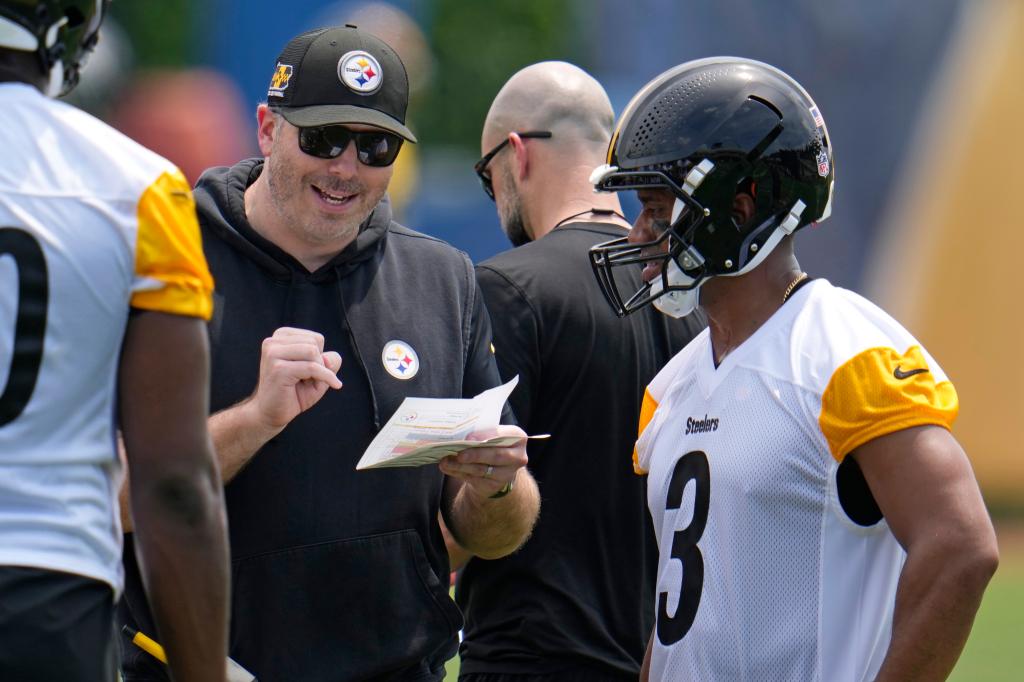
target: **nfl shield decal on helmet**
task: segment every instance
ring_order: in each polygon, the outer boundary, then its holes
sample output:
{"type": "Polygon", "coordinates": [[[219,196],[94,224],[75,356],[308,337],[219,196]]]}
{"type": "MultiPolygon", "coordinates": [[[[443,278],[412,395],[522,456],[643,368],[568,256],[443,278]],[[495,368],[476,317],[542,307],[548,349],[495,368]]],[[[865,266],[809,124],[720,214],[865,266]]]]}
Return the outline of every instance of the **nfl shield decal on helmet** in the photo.
{"type": "Polygon", "coordinates": [[[408,380],[415,376],[418,372],[420,364],[417,353],[408,343],[400,340],[392,340],[385,344],[382,354],[382,362],[387,372],[392,376],[401,380],[408,380]]]}
{"type": "Polygon", "coordinates": [[[817,155],[817,164],[818,174],[822,177],[826,177],[829,172],[829,162],[827,152],[823,150],[817,155]]]}
{"type": "Polygon", "coordinates": [[[343,84],[353,91],[359,94],[371,94],[379,89],[382,84],[383,75],[379,62],[367,52],[358,50],[349,52],[342,56],[338,64],[338,75],[343,84]]]}

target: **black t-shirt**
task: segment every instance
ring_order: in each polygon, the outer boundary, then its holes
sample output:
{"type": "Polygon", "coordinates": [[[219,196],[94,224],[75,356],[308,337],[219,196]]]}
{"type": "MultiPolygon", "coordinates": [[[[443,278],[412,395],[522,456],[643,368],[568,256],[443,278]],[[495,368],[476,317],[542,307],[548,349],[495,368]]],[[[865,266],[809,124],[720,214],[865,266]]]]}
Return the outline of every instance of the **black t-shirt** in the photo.
{"type": "MultiPolygon", "coordinates": [[[[633,474],[631,458],[643,393],[648,381],[704,326],[700,318],[670,319],[650,307],[620,320],[611,310],[592,273],[587,252],[594,244],[624,236],[626,231],[609,223],[577,222],[556,228],[542,239],[501,254],[477,266],[477,276],[492,318],[498,364],[504,380],[518,373],[520,381],[510,400],[521,426],[530,434],[552,433],[552,439],[529,443],[530,467],[542,494],[541,516],[532,537],[518,553],[496,561],[472,559],[461,574],[456,597],[467,618],[461,650],[463,672],[549,673],[572,668],[636,678],[653,624],[657,547],[646,505],[645,478],[633,474]]],[[[639,269],[616,274],[629,280],[622,290],[634,290],[641,284],[639,269]]]]}

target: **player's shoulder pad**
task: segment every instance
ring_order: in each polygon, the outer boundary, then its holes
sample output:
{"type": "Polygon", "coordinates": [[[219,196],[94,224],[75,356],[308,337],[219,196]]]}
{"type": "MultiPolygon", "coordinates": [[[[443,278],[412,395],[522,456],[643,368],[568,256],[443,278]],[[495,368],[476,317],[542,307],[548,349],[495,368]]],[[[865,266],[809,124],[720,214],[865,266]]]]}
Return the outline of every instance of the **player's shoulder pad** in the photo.
{"type": "Polygon", "coordinates": [[[56,113],[69,128],[75,130],[77,134],[65,136],[61,143],[73,149],[73,154],[80,159],[75,168],[88,169],[88,182],[93,185],[96,196],[138,198],[161,176],[178,172],[174,164],[160,155],[148,149],[102,121],[73,107],[63,107],[56,113]]]}
{"type": "Polygon", "coordinates": [[[923,424],[935,424],[950,427],[959,409],[956,392],[944,371],[911,333],[880,308],[858,294],[823,283],[815,287],[793,324],[790,348],[794,382],[820,398],[819,425],[833,455],[838,460],[863,443],[887,433],[923,424]]]}

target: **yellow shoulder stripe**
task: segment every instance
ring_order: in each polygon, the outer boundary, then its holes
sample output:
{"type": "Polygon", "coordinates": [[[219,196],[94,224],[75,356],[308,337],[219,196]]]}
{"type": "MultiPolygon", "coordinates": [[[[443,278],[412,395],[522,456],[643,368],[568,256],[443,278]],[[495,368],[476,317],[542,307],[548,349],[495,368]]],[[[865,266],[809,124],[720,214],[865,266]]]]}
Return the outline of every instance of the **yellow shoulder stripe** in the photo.
{"type": "Polygon", "coordinates": [[[135,278],[143,283],[136,286],[130,302],[133,307],[149,310],[209,319],[212,313],[212,299],[213,281],[203,253],[194,200],[189,186],[182,173],[176,170],[164,173],[147,188],[140,198],[137,209],[138,229],[135,262],[135,278]]]}
{"type": "MultiPolygon", "coordinates": [[[[650,393],[649,389],[645,389],[639,417],[638,438],[641,436],[652,419],[657,408],[658,404],[650,393]]],[[[633,462],[634,472],[639,475],[644,475],[648,473],[640,467],[638,450],[636,445],[634,445],[633,454],[633,462]]]]}
{"type": "Polygon", "coordinates": [[[832,456],[839,462],[851,451],[870,440],[899,430],[922,425],[937,425],[950,428],[958,413],[958,397],[952,383],[946,380],[937,383],[920,348],[914,345],[901,355],[893,348],[881,347],[866,350],[846,362],[834,372],[823,394],[819,425],[828,442],[832,456]]]}

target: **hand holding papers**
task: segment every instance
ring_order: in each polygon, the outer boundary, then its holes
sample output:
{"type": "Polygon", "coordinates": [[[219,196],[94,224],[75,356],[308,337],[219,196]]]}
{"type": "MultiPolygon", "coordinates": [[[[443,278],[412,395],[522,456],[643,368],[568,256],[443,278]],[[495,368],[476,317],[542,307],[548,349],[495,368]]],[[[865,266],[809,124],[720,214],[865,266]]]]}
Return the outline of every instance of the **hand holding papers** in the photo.
{"type": "MultiPolygon", "coordinates": [[[[498,426],[502,408],[518,381],[518,375],[505,384],[485,391],[470,399],[406,398],[374,439],[356,466],[357,470],[374,468],[420,466],[435,462],[469,448],[504,446],[514,443],[518,438],[497,437],[486,440],[466,440],[471,433],[493,429],[498,426]]],[[[547,434],[528,438],[547,438],[547,434]]]]}

